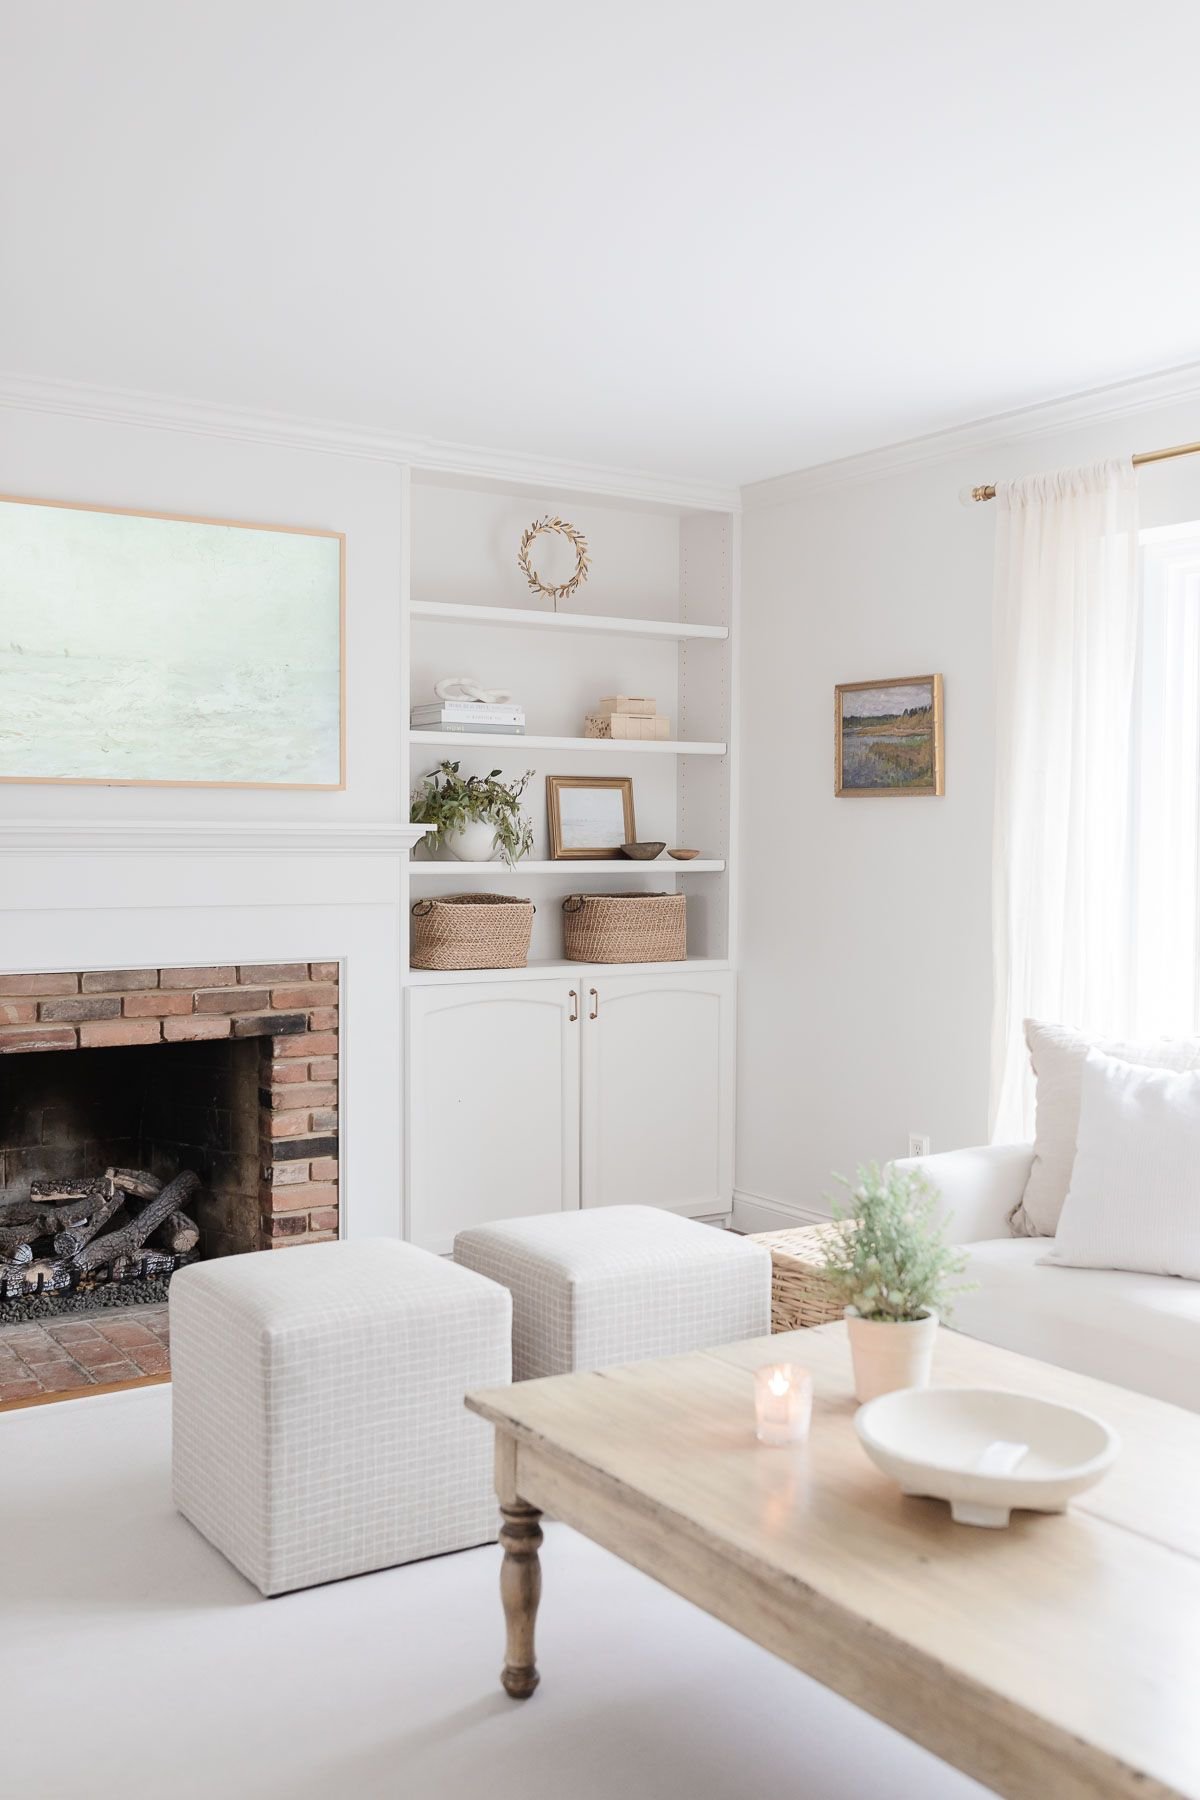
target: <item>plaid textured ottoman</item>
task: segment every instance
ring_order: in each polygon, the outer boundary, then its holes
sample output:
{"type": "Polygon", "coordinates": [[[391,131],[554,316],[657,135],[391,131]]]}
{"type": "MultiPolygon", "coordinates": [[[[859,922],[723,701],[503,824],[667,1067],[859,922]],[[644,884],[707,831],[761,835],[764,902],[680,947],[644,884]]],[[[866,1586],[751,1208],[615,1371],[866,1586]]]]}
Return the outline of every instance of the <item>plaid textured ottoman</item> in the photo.
{"type": "Polygon", "coordinates": [[[266,1596],[492,1541],[498,1534],[490,1427],[464,1410],[464,1390],[510,1380],[511,1306],[507,1290],[413,1246],[383,1238],[213,1259],[180,1269],[170,1288],[173,1395],[173,1492],[177,1509],[266,1596]]]}
{"type": "Polygon", "coordinates": [[[649,1206],[610,1206],[509,1221],[464,1231],[455,1239],[454,1261],[510,1289],[513,1303],[513,1380],[520,1380],[671,1355],[769,1333],[771,1310],[771,1258],[767,1251],[748,1240],[649,1206]]]}

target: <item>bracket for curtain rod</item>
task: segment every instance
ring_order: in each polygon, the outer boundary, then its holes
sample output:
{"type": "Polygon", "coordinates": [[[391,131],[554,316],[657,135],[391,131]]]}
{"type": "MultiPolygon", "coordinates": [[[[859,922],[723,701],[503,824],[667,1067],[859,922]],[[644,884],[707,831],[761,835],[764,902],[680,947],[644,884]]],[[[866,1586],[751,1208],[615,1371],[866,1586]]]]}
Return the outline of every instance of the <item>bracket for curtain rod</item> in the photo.
{"type": "MultiPolygon", "coordinates": [[[[1200,453],[1200,440],[1150,452],[1134,454],[1131,460],[1134,466],[1142,465],[1194,454],[1200,453]]],[[[996,497],[996,484],[990,483],[975,486],[962,490],[963,503],[990,501],[996,497]]]]}

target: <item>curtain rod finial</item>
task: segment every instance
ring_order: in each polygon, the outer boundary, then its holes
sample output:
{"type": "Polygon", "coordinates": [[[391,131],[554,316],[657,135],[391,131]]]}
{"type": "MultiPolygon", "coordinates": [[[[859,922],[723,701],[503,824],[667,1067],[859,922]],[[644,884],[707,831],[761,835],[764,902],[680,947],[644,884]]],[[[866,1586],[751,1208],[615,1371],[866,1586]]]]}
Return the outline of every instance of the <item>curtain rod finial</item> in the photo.
{"type": "Polygon", "coordinates": [[[958,490],[958,499],[961,505],[968,508],[978,502],[995,499],[996,489],[994,484],[984,484],[982,485],[965,485],[958,490]]]}

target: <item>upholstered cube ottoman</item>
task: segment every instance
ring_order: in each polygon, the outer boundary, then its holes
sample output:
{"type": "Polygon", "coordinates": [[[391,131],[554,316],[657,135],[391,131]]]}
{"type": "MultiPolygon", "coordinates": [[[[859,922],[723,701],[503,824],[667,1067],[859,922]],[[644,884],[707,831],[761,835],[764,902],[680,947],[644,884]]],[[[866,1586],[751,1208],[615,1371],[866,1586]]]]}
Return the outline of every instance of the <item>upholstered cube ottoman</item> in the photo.
{"type": "Polygon", "coordinates": [[[392,1239],[324,1244],[199,1262],[176,1273],[170,1291],[173,1398],[173,1485],[176,1507],[266,1596],[490,1541],[497,1536],[490,1429],[462,1406],[465,1389],[506,1383],[510,1377],[511,1305],[507,1290],[459,1266],[392,1239]]]}
{"type": "Polygon", "coordinates": [[[517,1380],[667,1356],[770,1332],[771,1262],[769,1252],[748,1240],[649,1206],[608,1206],[514,1220],[468,1230],[456,1236],[455,1262],[509,1288],[513,1301],[513,1379],[517,1380]]]}

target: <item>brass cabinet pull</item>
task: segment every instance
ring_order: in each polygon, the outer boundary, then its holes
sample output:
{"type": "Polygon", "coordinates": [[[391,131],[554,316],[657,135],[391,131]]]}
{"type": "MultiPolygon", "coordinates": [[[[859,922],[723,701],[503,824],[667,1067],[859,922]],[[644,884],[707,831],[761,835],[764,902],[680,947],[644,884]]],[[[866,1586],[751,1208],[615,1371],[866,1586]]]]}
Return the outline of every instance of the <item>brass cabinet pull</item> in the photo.
{"type": "Polygon", "coordinates": [[[589,1014],[589,1019],[595,1021],[598,1017],[600,1000],[597,989],[593,987],[589,989],[589,994],[594,1004],[589,1014]]]}
{"type": "Polygon", "coordinates": [[[579,996],[577,991],[573,989],[569,991],[569,996],[572,1003],[572,1009],[569,1015],[569,1022],[578,1022],[579,1018],[579,996]]]}

